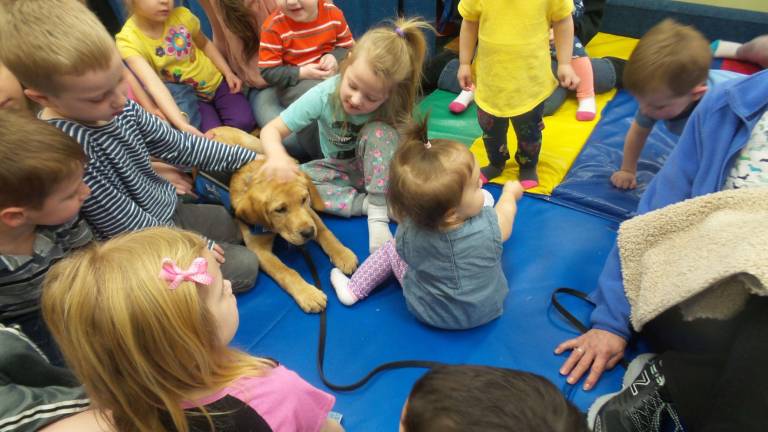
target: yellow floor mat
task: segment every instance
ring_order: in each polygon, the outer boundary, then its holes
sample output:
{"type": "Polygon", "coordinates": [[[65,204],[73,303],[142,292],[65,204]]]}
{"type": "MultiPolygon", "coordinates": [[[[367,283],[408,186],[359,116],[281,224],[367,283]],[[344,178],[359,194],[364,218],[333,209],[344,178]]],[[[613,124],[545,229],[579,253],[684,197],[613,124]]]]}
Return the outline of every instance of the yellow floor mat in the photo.
{"type": "MultiPolygon", "coordinates": [[[[598,114],[592,122],[578,122],[575,117],[577,106],[575,95],[570,96],[553,116],[544,118],[543,142],[538,165],[539,186],[527,191],[532,193],[549,195],[565,176],[600,118],[600,113],[607,103],[615,95],[615,90],[596,96],[598,114]]],[[[609,34],[600,33],[587,45],[587,51],[591,57],[614,56],[627,59],[638,40],[609,34]]],[[[518,167],[512,156],[508,162],[501,176],[491,179],[491,182],[502,184],[507,181],[517,179],[518,167]]],[[[477,138],[470,148],[482,167],[488,164],[488,160],[481,137],[477,138]]],[[[508,147],[511,155],[515,154],[517,143],[513,128],[510,126],[508,136],[508,147]]]]}

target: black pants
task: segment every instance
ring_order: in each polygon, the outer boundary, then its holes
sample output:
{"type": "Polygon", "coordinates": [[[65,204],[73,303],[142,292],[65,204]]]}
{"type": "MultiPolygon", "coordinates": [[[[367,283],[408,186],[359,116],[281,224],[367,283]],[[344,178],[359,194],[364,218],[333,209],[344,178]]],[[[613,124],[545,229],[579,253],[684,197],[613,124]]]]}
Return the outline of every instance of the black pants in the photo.
{"type": "Polygon", "coordinates": [[[743,432],[768,430],[768,298],[752,296],[743,311],[733,318],[726,321],[707,319],[684,321],[678,308],[667,311],[648,324],[643,332],[662,359],[662,369],[667,380],[666,387],[688,430],[712,432],[738,431],[743,432]]]}
{"type": "Polygon", "coordinates": [[[518,142],[515,159],[521,169],[526,168],[535,168],[537,164],[541,146],[543,125],[542,120],[543,102],[528,112],[514,117],[505,118],[492,115],[478,107],[477,112],[478,122],[483,132],[483,139],[490,164],[502,169],[509,157],[507,145],[507,131],[511,120],[518,142]]]}

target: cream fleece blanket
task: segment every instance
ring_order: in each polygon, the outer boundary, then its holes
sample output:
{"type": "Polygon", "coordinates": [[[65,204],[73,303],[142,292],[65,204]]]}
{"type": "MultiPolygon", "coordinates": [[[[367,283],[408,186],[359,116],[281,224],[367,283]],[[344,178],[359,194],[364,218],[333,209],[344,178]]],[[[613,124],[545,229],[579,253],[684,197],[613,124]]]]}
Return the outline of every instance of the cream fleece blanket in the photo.
{"type": "Polygon", "coordinates": [[[768,188],[750,188],[724,191],[683,201],[631,219],[621,225],[618,236],[618,244],[626,294],[631,306],[631,323],[636,331],[640,331],[645,324],[669,308],[679,304],[686,320],[701,318],[727,319],[742,310],[750,294],[768,295],[768,188]]]}

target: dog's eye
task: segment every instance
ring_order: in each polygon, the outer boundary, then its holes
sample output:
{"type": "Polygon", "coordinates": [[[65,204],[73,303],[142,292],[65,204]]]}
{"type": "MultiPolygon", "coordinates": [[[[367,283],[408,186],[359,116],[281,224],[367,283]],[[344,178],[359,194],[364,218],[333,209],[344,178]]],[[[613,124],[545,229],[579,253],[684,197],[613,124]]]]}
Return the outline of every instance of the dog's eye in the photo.
{"type": "Polygon", "coordinates": [[[287,209],[287,207],[283,205],[273,210],[276,213],[285,213],[287,209]]]}
{"type": "Polygon", "coordinates": [[[302,200],[302,205],[303,205],[307,204],[308,198],[305,196],[302,200]]]}

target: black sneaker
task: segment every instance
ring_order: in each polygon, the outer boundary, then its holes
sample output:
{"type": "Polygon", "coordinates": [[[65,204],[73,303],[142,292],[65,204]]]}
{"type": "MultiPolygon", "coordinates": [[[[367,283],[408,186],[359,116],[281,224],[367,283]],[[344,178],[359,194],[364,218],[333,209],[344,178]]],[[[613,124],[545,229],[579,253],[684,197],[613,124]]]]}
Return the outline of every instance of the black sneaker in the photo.
{"type": "Polygon", "coordinates": [[[653,355],[646,354],[638,357],[629,366],[625,375],[622,391],[612,394],[605,395],[597,399],[590,409],[588,415],[588,421],[594,432],[660,432],[663,425],[669,425],[672,431],[680,432],[684,430],[678,415],[673,406],[661,396],[660,391],[665,383],[661,361],[653,355]]]}

